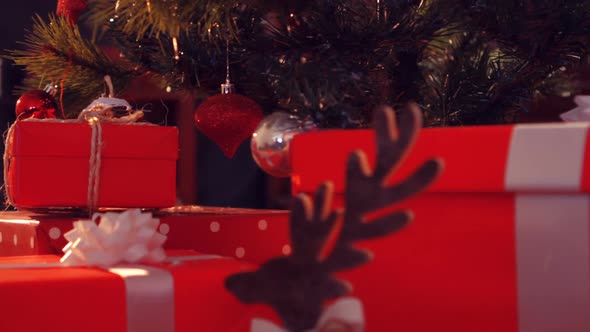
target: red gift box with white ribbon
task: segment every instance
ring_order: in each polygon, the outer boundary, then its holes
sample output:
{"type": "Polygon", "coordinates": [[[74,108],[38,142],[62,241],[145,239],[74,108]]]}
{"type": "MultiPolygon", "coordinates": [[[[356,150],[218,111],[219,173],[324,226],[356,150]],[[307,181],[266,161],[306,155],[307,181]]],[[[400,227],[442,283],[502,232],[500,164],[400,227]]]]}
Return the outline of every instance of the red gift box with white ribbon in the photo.
{"type": "MultiPolygon", "coordinates": [[[[423,129],[405,161],[390,179],[389,184],[402,179],[427,159],[438,157],[444,160],[444,171],[438,180],[423,194],[395,207],[411,209],[415,216],[414,223],[395,236],[367,243],[363,246],[375,253],[375,261],[359,270],[347,272],[345,277],[355,285],[355,295],[363,299],[369,329],[376,326],[391,326],[400,331],[498,331],[509,332],[566,331],[575,332],[590,331],[590,167],[587,123],[553,124],[423,129]]],[[[366,151],[370,164],[374,164],[374,133],[370,130],[347,131],[335,130],[298,135],[292,143],[293,193],[311,193],[323,181],[333,181],[336,193],[335,206],[342,203],[346,160],[350,152],[358,149],[366,151]]]]}
{"type": "Polygon", "coordinates": [[[239,302],[229,291],[225,290],[223,280],[230,274],[253,268],[246,263],[224,258],[185,252],[172,254],[167,261],[160,264],[125,264],[108,268],[68,267],[59,266],[59,256],[43,256],[9,257],[0,258],[0,331],[52,331],[73,332],[77,331],[114,332],[156,332],[209,331],[213,332],[248,331],[252,320],[257,317],[275,317],[270,309],[262,306],[247,306],[239,302]]]}

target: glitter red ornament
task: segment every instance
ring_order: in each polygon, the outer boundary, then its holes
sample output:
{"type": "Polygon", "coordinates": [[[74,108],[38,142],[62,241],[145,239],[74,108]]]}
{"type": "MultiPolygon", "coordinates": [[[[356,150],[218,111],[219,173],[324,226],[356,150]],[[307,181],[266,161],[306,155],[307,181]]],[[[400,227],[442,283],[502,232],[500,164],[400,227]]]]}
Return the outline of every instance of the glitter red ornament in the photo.
{"type": "Polygon", "coordinates": [[[230,81],[230,65],[229,61],[230,51],[228,34],[226,41],[226,78],[225,83],[221,84],[221,94],[210,97],[200,104],[195,112],[194,118],[196,127],[219,146],[227,158],[232,158],[243,141],[252,135],[263,117],[262,111],[259,105],[250,98],[234,93],[234,86],[230,81]]]}
{"type": "Polygon", "coordinates": [[[228,82],[222,85],[222,93],[208,98],[197,107],[194,117],[196,127],[220,147],[226,157],[232,158],[243,141],[250,137],[264,116],[259,105],[249,98],[233,92],[233,85],[228,82]]]}
{"type": "Polygon", "coordinates": [[[75,25],[81,12],[87,8],[88,4],[86,0],[59,0],[58,3],[56,13],[61,16],[65,17],[70,25],[75,25]]]}
{"type": "Polygon", "coordinates": [[[18,120],[29,118],[45,119],[46,118],[57,118],[58,114],[57,109],[58,109],[57,104],[52,95],[45,91],[41,90],[33,90],[24,93],[16,102],[15,112],[18,120]]]}

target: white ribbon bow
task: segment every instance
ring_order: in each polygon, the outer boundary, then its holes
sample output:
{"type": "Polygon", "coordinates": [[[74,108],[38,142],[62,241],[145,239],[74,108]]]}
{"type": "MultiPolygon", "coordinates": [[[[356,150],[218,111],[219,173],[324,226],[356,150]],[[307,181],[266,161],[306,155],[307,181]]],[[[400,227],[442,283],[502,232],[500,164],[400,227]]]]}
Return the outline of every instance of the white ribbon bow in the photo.
{"type": "Polygon", "coordinates": [[[574,98],[574,102],[578,105],[573,109],[560,115],[561,119],[567,122],[586,122],[590,121],[590,96],[586,95],[579,95],[574,98]]]}
{"type": "MultiPolygon", "coordinates": [[[[356,298],[342,298],[326,308],[320,318],[316,327],[308,332],[319,332],[327,323],[334,322],[342,323],[349,327],[349,331],[354,332],[364,332],[364,315],[361,301],[356,298]]],[[[263,319],[253,319],[251,325],[250,332],[289,332],[286,330],[278,326],[273,323],[263,319]]]]}
{"type": "Polygon", "coordinates": [[[107,122],[114,122],[127,123],[136,122],[143,117],[143,111],[132,111],[132,107],[126,100],[114,97],[114,89],[112,81],[109,75],[105,75],[104,79],[109,91],[108,95],[105,95],[95,100],[89,105],[79,114],[78,119],[86,121],[90,121],[92,119],[96,119],[107,122]],[[112,110],[117,107],[123,108],[129,112],[128,115],[121,117],[116,117],[112,114],[112,110]]]}
{"type": "Polygon", "coordinates": [[[131,106],[126,100],[117,98],[107,97],[101,97],[93,101],[90,105],[89,105],[79,114],[78,119],[88,121],[94,118],[100,119],[101,121],[113,123],[115,122],[122,123],[132,123],[136,122],[144,116],[143,111],[136,110],[134,111],[131,106]],[[119,117],[115,117],[112,111],[114,107],[121,107],[126,109],[130,114],[119,117]]]}
{"type": "Polygon", "coordinates": [[[74,229],[68,232],[64,236],[69,242],[63,249],[64,255],[59,262],[66,266],[97,266],[107,268],[120,263],[155,263],[164,261],[166,256],[162,246],[168,237],[157,231],[159,220],[152,217],[152,213],[142,213],[138,208],[118,213],[110,212],[102,214],[94,214],[91,220],[81,220],[73,223],[74,229]],[[97,227],[96,221],[100,217],[100,222],[97,227]]]}

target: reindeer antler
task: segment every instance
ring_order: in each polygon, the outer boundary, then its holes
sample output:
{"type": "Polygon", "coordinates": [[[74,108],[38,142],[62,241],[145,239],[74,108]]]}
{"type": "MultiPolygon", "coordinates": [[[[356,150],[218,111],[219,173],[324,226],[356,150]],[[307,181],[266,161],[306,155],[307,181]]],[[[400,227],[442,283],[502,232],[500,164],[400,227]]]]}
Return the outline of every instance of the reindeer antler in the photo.
{"type": "Polygon", "coordinates": [[[368,213],[377,211],[417,194],[434,181],[441,168],[441,160],[429,160],[418,168],[415,172],[402,182],[390,187],[386,186],[386,181],[399,165],[415,140],[417,132],[421,126],[421,120],[420,111],[415,104],[410,104],[407,111],[400,112],[399,123],[396,130],[394,111],[388,106],[384,106],[376,111],[374,117],[377,153],[375,169],[371,172],[365,154],[360,151],[353,152],[348,161],[346,178],[345,205],[344,219],[341,232],[332,252],[326,259],[324,263],[330,270],[334,271],[352,268],[368,261],[370,257],[366,251],[361,251],[351,246],[352,242],[386,235],[402,228],[413,218],[410,211],[401,211],[387,214],[369,222],[365,219],[368,213]]]}
{"type": "Polygon", "coordinates": [[[434,180],[441,168],[441,163],[436,160],[428,161],[402,183],[389,187],[385,184],[389,175],[401,161],[414,140],[418,129],[421,127],[419,110],[415,105],[411,105],[408,112],[401,112],[399,130],[395,129],[393,109],[386,107],[379,108],[374,115],[377,145],[377,160],[375,170],[371,172],[363,152],[354,152],[348,160],[344,216],[339,229],[337,221],[340,213],[329,210],[332,196],[332,185],[328,183],[321,185],[316,192],[313,209],[310,199],[304,195],[297,196],[291,213],[290,228],[293,252],[290,256],[273,259],[261,266],[259,270],[230,276],[226,281],[226,287],[244,303],[264,303],[273,307],[282,319],[287,330],[297,332],[314,328],[321,314],[323,305],[326,300],[344,295],[350,290],[345,283],[331,276],[336,271],[353,268],[370,260],[369,254],[352,246],[355,241],[387,235],[405,226],[412,219],[409,212],[386,213],[372,221],[365,220],[366,214],[382,209],[418,193],[434,180]],[[328,254],[323,256],[330,235],[338,229],[337,238],[328,254]]]}

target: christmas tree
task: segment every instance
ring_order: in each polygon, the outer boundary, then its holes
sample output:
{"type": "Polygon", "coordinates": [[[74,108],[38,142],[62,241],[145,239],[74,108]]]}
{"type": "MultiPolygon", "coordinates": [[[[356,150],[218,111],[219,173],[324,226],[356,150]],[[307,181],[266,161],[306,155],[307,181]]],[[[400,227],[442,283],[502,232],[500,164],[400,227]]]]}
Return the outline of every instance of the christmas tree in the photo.
{"type": "Polygon", "coordinates": [[[63,95],[63,107],[71,118],[103,90],[102,76],[111,75],[117,91],[122,91],[131,80],[141,76],[151,78],[163,88],[194,94],[205,95],[218,93],[220,83],[225,82],[227,65],[237,92],[256,101],[266,113],[282,110],[310,119],[321,128],[353,128],[366,126],[376,105],[387,103],[394,106],[413,101],[421,106],[427,126],[442,126],[514,122],[535,97],[576,94],[576,69],[588,62],[590,39],[590,0],[301,0],[295,1],[235,0],[59,0],[58,16],[34,18],[35,24],[20,50],[13,51],[10,56],[31,74],[26,86],[35,87],[48,83],[57,85],[63,95]],[[106,56],[102,45],[114,45],[121,52],[119,57],[106,56]],[[86,35],[80,32],[79,26],[90,26],[93,33],[86,35]]]}

